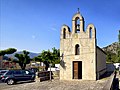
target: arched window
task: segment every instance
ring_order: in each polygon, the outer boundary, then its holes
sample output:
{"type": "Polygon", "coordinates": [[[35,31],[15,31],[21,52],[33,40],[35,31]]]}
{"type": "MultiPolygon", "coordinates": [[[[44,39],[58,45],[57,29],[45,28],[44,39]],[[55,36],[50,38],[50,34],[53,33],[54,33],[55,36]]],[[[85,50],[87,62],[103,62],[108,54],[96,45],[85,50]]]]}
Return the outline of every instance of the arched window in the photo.
{"type": "Polygon", "coordinates": [[[92,28],[90,28],[89,37],[90,38],[92,38],[92,28]]]}
{"type": "Polygon", "coordinates": [[[80,55],[80,48],[78,44],[76,45],[75,46],[75,55],[80,55]]]}
{"type": "Polygon", "coordinates": [[[63,32],[63,39],[66,39],[66,29],[64,27],[63,32]]]}
{"type": "Polygon", "coordinates": [[[80,31],[80,21],[79,17],[76,17],[75,26],[76,24],[75,29],[75,33],[79,33],[80,31]]]}

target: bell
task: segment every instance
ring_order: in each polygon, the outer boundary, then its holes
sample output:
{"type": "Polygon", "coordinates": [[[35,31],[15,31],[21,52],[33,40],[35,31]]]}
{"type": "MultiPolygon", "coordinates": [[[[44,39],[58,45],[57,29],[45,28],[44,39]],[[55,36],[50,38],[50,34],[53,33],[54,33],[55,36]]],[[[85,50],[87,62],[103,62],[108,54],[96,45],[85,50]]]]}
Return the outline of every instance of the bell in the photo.
{"type": "Polygon", "coordinates": [[[80,30],[80,26],[81,25],[77,24],[77,30],[80,30]]]}

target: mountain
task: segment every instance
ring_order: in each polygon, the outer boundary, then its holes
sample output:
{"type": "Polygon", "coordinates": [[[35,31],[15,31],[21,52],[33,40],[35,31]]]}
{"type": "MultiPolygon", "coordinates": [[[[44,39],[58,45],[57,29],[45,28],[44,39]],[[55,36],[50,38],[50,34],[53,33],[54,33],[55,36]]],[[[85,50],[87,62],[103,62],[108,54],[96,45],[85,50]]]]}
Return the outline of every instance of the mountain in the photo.
{"type": "Polygon", "coordinates": [[[108,62],[112,63],[110,62],[115,63],[119,63],[120,61],[120,43],[119,42],[115,42],[107,46],[102,48],[104,52],[105,51],[107,55],[106,61],[107,59],[107,63],[108,62]]]}
{"type": "Polygon", "coordinates": [[[115,42],[107,46],[102,48],[103,50],[103,51],[115,54],[117,54],[118,49],[120,49],[120,45],[119,42],[115,42]]]}
{"type": "MultiPolygon", "coordinates": [[[[29,52],[29,55],[31,59],[39,55],[39,53],[37,53],[29,52]]],[[[16,58],[15,57],[14,55],[17,54],[15,53],[22,54],[22,51],[17,51],[19,52],[16,52],[12,54],[5,55],[5,56],[10,57],[16,58]]]]}

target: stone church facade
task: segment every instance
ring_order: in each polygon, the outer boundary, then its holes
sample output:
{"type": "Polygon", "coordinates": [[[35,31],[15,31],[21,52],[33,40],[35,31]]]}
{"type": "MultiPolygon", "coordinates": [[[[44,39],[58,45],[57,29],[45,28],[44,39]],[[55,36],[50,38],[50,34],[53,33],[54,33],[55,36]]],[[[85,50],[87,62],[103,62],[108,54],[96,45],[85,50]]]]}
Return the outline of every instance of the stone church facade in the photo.
{"type": "Polygon", "coordinates": [[[106,72],[106,55],[102,50],[102,49],[97,46],[96,31],[95,25],[91,24],[88,25],[86,30],[84,30],[84,22],[85,22],[83,17],[80,13],[79,11],[73,16],[72,21],[72,31],[70,31],[70,28],[66,25],[64,24],[61,29],[60,42],[60,53],[61,57],[60,68],[60,80],[72,80],[76,79],[89,80],[95,80],[99,79],[99,75],[100,76],[106,72]]]}

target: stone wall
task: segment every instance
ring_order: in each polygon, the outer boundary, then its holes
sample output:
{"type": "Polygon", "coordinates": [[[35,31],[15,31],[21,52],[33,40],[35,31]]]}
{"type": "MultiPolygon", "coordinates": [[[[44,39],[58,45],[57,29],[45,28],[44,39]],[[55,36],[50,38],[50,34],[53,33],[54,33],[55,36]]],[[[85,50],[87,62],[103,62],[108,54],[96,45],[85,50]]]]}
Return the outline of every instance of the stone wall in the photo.
{"type": "MultiPolygon", "coordinates": [[[[98,46],[97,49],[97,75],[99,75],[99,76],[105,73],[106,71],[106,55],[102,50],[102,48],[101,50],[98,46]]],[[[98,78],[99,78],[99,77],[98,76],[98,78]]]]}

